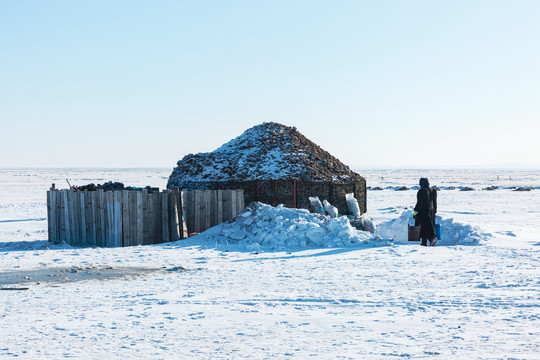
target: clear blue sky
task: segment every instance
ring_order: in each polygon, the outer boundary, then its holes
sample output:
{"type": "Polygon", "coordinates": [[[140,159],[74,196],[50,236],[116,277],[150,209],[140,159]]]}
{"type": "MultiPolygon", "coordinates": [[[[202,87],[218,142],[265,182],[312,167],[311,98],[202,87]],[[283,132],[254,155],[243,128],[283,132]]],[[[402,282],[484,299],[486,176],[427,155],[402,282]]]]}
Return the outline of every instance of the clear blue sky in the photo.
{"type": "Polygon", "coordinates": [[[511,163],[540,164],[540,0],[350,1],[36,1],[0,0],[0,167],[171,167],[187,153],[211,151],[251,126],[270,120],[297,127],[301,132],[350,166],[447,167],[511,163]]]}

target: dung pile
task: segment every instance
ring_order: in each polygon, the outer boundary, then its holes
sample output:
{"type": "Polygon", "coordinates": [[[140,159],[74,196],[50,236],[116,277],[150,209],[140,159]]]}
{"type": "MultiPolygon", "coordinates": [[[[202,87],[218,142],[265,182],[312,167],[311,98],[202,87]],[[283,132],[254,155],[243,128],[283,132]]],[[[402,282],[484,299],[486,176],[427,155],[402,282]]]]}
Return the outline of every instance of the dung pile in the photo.
{"type": "Polygon", "coordinates": [[[301,180],[343,182],[361,181],[363,178],[326,151],[304,136],[294,127],[290,127],[274,122],[268,122],[248,129],[243,134],[210,153],[189,154],[178,162],[169,179],[167,187],[190,188],[189,184],[195,182],[231,181],[292,179],[301,180]]]}
{"type": "Polygon", "coordinates": [[[101,189],[105,191],[113,191],[124,190],[125,188],[124,184],[120,182],[114,182],[110,181],[103,184],[96,184],[92,183],[84,185],[76,185],[71,188],[76,191],[95,191],[99,189],[101,189]]]}
{"type": "Polygon", "coordinates": [[[155,187],[147,186],[143,188],[141,187],[124,186],[124,184],[120,182],[114,182],[110,181],[103,184],[97,184],[92,183],[84,185],[75,185],[71,187],[75,191],[96,191],[100,189],[104,191],[119,191],[124,190],[137,191],[141,191],[144,189],[148,190],[149,193],[159,192],[159,189],[155,187]]]}

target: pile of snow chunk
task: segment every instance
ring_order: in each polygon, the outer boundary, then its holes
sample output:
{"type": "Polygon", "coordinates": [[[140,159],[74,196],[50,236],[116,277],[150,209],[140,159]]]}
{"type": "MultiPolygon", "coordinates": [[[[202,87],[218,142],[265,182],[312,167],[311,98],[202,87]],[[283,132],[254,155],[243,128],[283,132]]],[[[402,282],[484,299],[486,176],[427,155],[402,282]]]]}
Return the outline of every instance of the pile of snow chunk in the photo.
{"type": "MultiPolygon", "coordinates": [[[[490,234],[481,232],[481,229],[474,227],[469,224],[465,224],[456,222],[451,218],[445,219],[441,217],[441,239],[438,239],[437,246],[446,245],[475,245],[492,236],[490,234]]],[[[376,234],[384,239],[392,239],[396,243],[415,243],[408,241],[408,226],[409,222],[412,218],[412,210],[404,210],[397,219],[392,220],[382,223],[377,226],[376,234]]]]}
{"type": "Polygon", "coordinates": [[[344,216],[333,218],[320,214],[311,213],[307,210],[287,208],[282,205],[275,207],[257,202],[253,202],[233,220],[213,227],[198,236],[220,243],[245,245],[249,251],[258,251],[263,246],[268,246],[274,250],[278,250],[293,247],[340,247],[358,244],[386,245],[386,241],[381,241],[368,232],[360,231],[351,226],[349,219],[344,216]]]}

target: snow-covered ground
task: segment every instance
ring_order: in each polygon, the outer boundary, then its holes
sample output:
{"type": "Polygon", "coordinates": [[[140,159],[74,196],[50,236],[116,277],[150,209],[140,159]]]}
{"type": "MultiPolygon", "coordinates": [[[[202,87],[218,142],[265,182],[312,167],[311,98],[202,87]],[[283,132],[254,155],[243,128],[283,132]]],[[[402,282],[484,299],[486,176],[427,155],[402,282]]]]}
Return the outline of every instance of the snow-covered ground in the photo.
{"type": "MultiPolygon", "coordinates": [[[[74,185],[120,181],[132,186],[165,186],[170,169],[127,170],[74,169],[30,170],[0,170],[0,289],[0,352],[0,358],[52,358],[253,359],[298,358],[347,359],[437,358],[492,359],[540,359],[540,171],[448,170],[359,170],[370,186],[384,189],[368,191],[368,211],[379,227],[380,239],[365,233],[337,232],[340,243],[320,235],[315,243],[284,238],[275,241],[246,226],[247,215],[236,224],[225,224],[219,231],[171,244],[128,248],[98,249],[51,246],[47,243],[45,193],[52,183],[66,188],[66,177],[74,185]],[[414,187],[421,175],[429,177],[431,184],[441,188],[468,186],[475,191],[445,190],[439,191],[439,213],[443,219],[443,243],[430,249],[402,241],[400,230],[415,200],[416,190],[395,191],[396,186],[414,187]],[[537,187],[531,191],[512,191],[513,187],[537,187]],[[500,190],[481,190],[489,186],[500,186],[500,190]]],[[[301,228],[304,235],[318,220],[288,212],[270,231],[276,238],[301,228]]],[[[319,222],[332,235],[333,223],[319,222]]],[[[253,214],[253,220],[266,220],[253,214]]]]}

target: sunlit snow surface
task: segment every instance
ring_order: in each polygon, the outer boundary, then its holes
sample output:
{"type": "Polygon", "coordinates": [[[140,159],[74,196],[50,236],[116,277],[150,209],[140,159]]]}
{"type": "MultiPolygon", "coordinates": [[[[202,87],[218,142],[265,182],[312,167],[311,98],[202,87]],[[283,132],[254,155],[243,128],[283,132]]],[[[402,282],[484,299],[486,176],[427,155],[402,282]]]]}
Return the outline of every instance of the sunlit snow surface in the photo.
{"type": "Polygon", "coordinates": [[[202,359],[281,358],[363,359],[426,358],[538,359],[540,331],[540,171],[456,170],[452,171],[358,170],[370,186],[384,189],[368,191],[368,211],[377,225],[390,224],[396,235],[392,245],[365,241],[319,247],[284,241],[282,247],[251,247],[245,242],[214,241],[204,235],[170,245],[109,249],[80,249],[47,244],[45,194],[53,181],[58,187],[67,188],[66,178],[74,185],[120,181],[133,186],[165,186],[170,169],[140,170],[24,170],[0,170],[0,288],[25,289],[0,291],[0,358],[198,358],[202,359]],[[434,248],[425,248],[400,240],[400,215],[415,205],[416,190],[395,191],[396,186],[414,187],[422,175],[440,188],[471,186],[475,191],[439,190],[439,213],[447,225],[456,223],[459,231],[467,229],[481,240],[454,245],[450,240],[434,248]],[[529,192],[512,191],[513,187],[537,187],[529,192]],[[481,190],[489,186],[499,186],[500,190],[481,190]]]}

